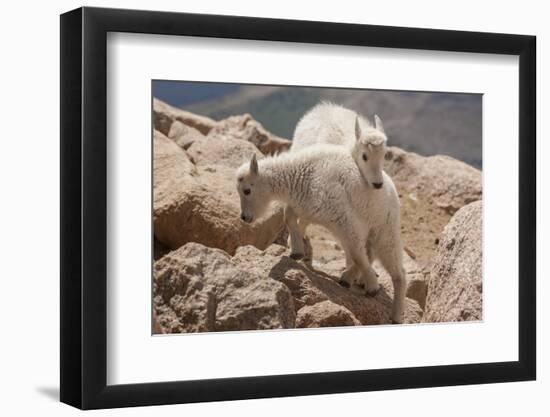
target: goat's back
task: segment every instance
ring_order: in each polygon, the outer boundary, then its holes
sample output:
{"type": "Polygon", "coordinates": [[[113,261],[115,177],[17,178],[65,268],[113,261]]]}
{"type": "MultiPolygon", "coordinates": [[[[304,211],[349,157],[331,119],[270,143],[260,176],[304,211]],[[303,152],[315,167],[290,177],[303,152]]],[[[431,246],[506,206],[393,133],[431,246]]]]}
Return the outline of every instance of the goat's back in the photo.
{"type": "Polygon", "coordinates": [[[304,115],[298,123],[295,130],[292,143],[291,150],[298,150],[316,144],[329,144],[351,146],[355,143],[355,121],[358,116],[361,124],[365,128],[369,125],[368,121],[360,116],[355,112],[342,106],[327,102],[323,102],[314,107],[304,115]]]}

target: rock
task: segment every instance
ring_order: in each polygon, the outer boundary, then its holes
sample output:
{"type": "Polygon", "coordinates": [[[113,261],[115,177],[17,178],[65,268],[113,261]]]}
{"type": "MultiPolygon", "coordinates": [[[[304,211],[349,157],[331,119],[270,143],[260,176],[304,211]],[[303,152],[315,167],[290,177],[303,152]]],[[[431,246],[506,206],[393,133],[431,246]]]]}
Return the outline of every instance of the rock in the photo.
{"type": "Polygon", "coordinates": [[[281,138],[265,130],[261,124],[252,118],[251,114],[243,114],[245,115],[233,116],[218,122],[214,128],[208,133],[209,138],[221,138],[225,139],[229,138],[247,141],[254,145],[265,155],[273,155],[288,150],[291,144],[289,140],[281,138]]]}
{"type": "MultiPolygon", "coordinates": [[[[282,210],[278,206],[261,219],[256,220],[253,224],[246,224],[240,220],[240,201],[235,185],[234,170],[212,159],[213,165],[201,165],[204,161],[198,158],[201,164],[193,164],[188,153],[158,131],[154,133],[154,213],[154,233],[156,240],[169,249],[176,249],[188,242],[198,242],[210,247],[221,248],[232,255],[238,246],[253,245],[263,249],[276,240],[284,228],[282,210]]],[[[233,140],[231,146],[240,148],[254,146],[243,141],[233,140]]],[[[236,154],[244,152],[236,150],[236,154]]]]}
{"type": "Polygon", "coordinates": [[[482,180],[481,171],[463,162],[448,156],[438,155],[426,157],[394,147],[389,147],[384,168],[393,179],[400,193],[404,192],[408,193],[411,199],[416,200],[420,197],[432,199],[435,205],[452,215],[459,209],[465,205],[482,198],[482,180]]]}
{"type": "Polygon", "coordinates": [[[194,114],[171,106],[153,97],[153,119],[154,129],[168,136],[173,123],[177,120],[187,126],[194,128],[204,135],[207,135],[216,123],[214,120],[208,117],[194,114]]]}
{"type": "Polygon", "coordinates": [[[153,258],[155,261],[159,259],[171,251],[171,249],[158,240],[155,236],[154,238],[153,253],[153,258]]]}
{"type": "Polygon", "coordinates": [[[154,181],[154,216],[156,217],[178,203],[178,200],[185,194],[180,184],[195,184],[198,172],[195,166],[189,158],[187,153],[181,149],[171,140],[158,131],[154,131],[154,156],[153,167],[154,173],[153,177],[154,181]]]}
{"type": "Polygon", "coordinates": [[[423,322],[450,322],[482,319],[482,201],[477,201],[462,208],[454,215],[449,223],[445,228],[439,243],[437,256],[429,278],[425,312],[423,322]]]}
{"type": "Polygon", "coordinates": [[[221,167],[231,169],[227,173],[229,179],[235,188],[235,171],[241,164],[251,159],[252,155],[256,154],[257,158],[260,159],[264,156],[252,143],[230,137],[212,136],[209,135],[205,140],[196,141],[189,147],[187,151],[190,156],[198,166],[211,166],[212,169],[217,170],[221,167]]]}
{"type": "Polygon", "coordinates": [[[189,243],[166,255],[154,264],[154,301],[157,317],[163,328],[170,333],[290,328],[295,326],[295,309],[290,291],[285,285],[267,276],[258,275],[246,268],[238,268],[228,254],[218,249],[212,249],[196,243],[189,243]]]}
{"type": "Polygon", "coordinates": [[[177,145],[186,150],[197,140],[202,140],[205,136],[201,132],[194,128],[186,125],[176,119],[171,125],[169,132],[167,136],[174,141],[177,145]]]}
{"type": "MultiPolygon", "coordinates": [[[[381,324],[390,323],[393,289],[385,277],[381,276],[382,289],[374,298],[354,293],[349,289],[344,288],[335,281],[339,279],[339,274],[332,275],[318,269],[309,269],[302,263],[295,261],[289,257],[289,249],[276,245],[272,245],[263,251],[251,246],[239,247],[233,259],[237,265],[241,265],[257,275],[268,276],[286,285],[292,294],[297,312],[305,306],[311,306],[327,300],[348,310],[362,325],[381,324]]],[[[420,321],[422,311],[415,300],[406,299],[405,323],[416,323],[420,321]]]]}
{"type": "Polygon", "coordinates": [[[286,285],[293,294],[296,311],[306,305],[312,305],[321,301],[327,300],[327,296],[308,278],[306,271],[299,267],[298,263],[291,264],[293,268],[288,267],[289,263],[287,249],[278,245],[271,245],[263,252],[252,246],[239,247],[233,259],[237,264],[245,266],[254,272],[260,275],[269,276],[276,279],[286,285]]]}
{"type": "Polygon", "coordinates": [[[350,326],[359,325],[361,324],[353,314],[349,310],[342,306],[327,300],[309,306],[304,306],[298,311],[296,319],[296,328],[303,328],[328,327],[350,326]]]}
{"type": "MultiPolygon", "coordinates": [[[[367,297],[343,288],[334,281],[338,278],[316,270],[311,270],[290,258],[288,249],[274,244],[263,251],[251,246],[240,247],[234,257],[221,250],[209,248],[196,243],[189,243],[166,255],[154,263],[154,309],[159,323],[165,333],[311,327],[364,325],[389,323],[392,300],[384,287],[376,297],[367,297]]],[[[421,311],[415,301],[407,299],[405,323],[415,323],[420,321],[421,311]]]]}
{"type": "Polygon", "coordinates": [[[153,98],[153,122],[155,129],[176,142],[180,146],[185,149],[198,139],[202,139],[206,135],[212,138],[240,140],[249,142],[266,155],[273,155],[288,150],[291,144],[289,140],[281,138],[269,132],[249,114],[233,116],[218,122],[208,117],[195,114],[174,107],[155,98],[153,98]]]}
{"type": "Polygon", "coordinates": [[[418,302],[420,308],[424,309],[426,301],[427,293],[427,283],[426,274],[422,272],[418,272],[413,274],[409,273],[407,275],[407,289],[406,296],[418,302]]]}

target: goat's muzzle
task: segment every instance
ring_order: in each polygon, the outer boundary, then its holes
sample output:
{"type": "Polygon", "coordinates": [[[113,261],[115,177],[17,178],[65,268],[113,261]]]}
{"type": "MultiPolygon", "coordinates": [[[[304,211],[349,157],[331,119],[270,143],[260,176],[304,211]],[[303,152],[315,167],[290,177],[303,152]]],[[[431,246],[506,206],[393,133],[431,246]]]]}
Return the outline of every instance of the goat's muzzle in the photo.
{"type": "Polygon", "coordinates": [[[241,214],[241,220],[246,223],[251,223],[253,219],[254,218],[250,215],[241,214]]]}

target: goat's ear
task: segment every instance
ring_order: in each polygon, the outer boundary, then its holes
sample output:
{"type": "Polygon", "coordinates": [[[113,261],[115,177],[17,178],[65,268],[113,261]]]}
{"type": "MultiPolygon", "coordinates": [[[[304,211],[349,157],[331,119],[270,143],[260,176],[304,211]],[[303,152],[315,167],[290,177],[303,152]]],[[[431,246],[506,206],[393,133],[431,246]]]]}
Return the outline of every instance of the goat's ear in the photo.
{"type": "Polygon", "coordinates": [[[258,174],[258,165],[257,161],[256,154],[253,154],[252,158],[250,162],[250,173],[254,174],[258,174]]]}
{"type": "Polygon", "coordinates": [[[361,127],[359,122],[359,118],[360,117],[356,116],[355,121],[355,132],[356,140],[359,140],[361,136],[361,127]]]}
{"type": "Polygon", "coordinates": [[[384,133],[385,133],[384,128],[382,122],[382,121],[379,116],[375,114],[374,118],[375,120],[375,125],[376,129],[384,133]]]}

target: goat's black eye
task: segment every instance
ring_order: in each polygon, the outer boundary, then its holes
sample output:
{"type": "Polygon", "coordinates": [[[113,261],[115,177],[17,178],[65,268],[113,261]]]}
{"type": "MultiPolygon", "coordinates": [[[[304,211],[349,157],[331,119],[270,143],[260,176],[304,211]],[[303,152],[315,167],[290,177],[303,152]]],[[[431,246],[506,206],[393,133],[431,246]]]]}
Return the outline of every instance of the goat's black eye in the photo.
{"type": "Polygon", "coordinates": [[[362,155],[363,160],[366,161],[368,160],[367,156],[364,152],[362,155]]]}
{"type": "Polygon", "coordinates": [[[250,189],[244,189],[244,191],[243,191],[245,195],[249,195],[251,191],[250,189]]]}

